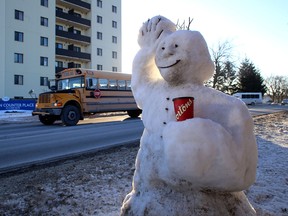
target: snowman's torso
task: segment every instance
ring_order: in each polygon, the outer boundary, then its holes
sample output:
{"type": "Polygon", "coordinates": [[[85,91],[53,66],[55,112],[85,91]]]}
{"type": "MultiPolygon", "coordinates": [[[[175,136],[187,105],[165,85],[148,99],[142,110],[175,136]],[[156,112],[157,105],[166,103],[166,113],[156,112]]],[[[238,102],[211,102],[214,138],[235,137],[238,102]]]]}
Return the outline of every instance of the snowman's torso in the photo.
{"type": "Polygon", "coordinates": [[[229,130],[233,122],[229,122],[229,117],[237,107],[235,108],[229,101],[237,100],[212,89],[200,85],[170,86],[165,82],[162,82],[155,85],[153,89],[147,89],[147,93],[145,98],[143,98],[143,107],[142,119],[144,124],[145,130],[141,139],[141,149],[138,156],[138,160],[141,161],[142,167],[138,171],[142,172],[143,176],[140,174],[145,179],[149,181],[161,181],[169,178],[166,174],[165,166],[163,166],[164,160],[164,151],[163,132],[169,123],[176,120],[174,108],[173,99],[179,97],[194,97],[194,117],[210,119],[221,124],[229,130]]]}

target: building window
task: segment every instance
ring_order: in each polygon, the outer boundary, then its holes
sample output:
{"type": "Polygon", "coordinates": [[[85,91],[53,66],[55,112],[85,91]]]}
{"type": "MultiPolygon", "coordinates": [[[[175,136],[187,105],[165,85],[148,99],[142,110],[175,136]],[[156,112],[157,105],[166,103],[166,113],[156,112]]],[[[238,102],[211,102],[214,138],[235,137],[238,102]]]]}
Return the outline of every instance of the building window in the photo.
{"type": "Polygon", "coordinates": [[[75,63],[74,66],[76,68],[81,68],[81,64],[77,63],[75,63]]]}
{"type": "Polygon", "coordinates": [[[112,36],[112,43],[118,44],[117,43],[117,37],[116,36],[112,36]]]}
{"type": "Polygon", "coordinates": [[[64,29],[62,25],[56,25],[56,30],[59,30],[63,31],[63,29],[64,29]]]}
{"type": "Polygon", "coordinates": [[[74,68],[75,67],[75,63],[73,62],[69,62],[68,64],[68,68],[74,68]]]}
{"type": "Polygon", "coordinates": [[[97,70],[103,70],[103,66],[98,64],[97,65],[97,70]]]}
{"type": "Polygon", "coordinates": [[[48,0],[41,0],[41,6],[48,7],[48,0]]]}
{"type": "Polygon", "coordinates": [[[61,61],[55,61],[55,67],[59,67],[63,68],[63,62],[61,61]]]}
{"type": "Polygon", "coordinates": [[[63,49],[63,44],[61,43],[56,43],[56,48],[61,49],[63,49]]]}
{"type": "Polygon", "coordinates": [[[117,28],[117,22],[116,21],[112,21],[112,26],[113,28],[117,28]]]}
{"type": "Polygon", "coordinates": [[[81,35],[81,31],[76,29],[73,29],[73,33],[79,35],[81,35]]]}
{"type": "Polygon", "coordinates": [[[22,20],[23,22],[24,18],[24,12],[23,11],[15,10],[15,19],[20,20],[22,20]]]}
{"type": "Polygon", "coordinates": [[[40,86],[48,86],[48,77],[40,77],[40,86]]]}
{"type": "Polygon", "coordinates": [[[63,8],[57,7],[56,6],[56,11],[58,11],[63,12],[63,8]]]}
{"type": "Polygon", "coordinates": [[[24,61],[23,54],[19,53],[14,53],[14,62],[17,63],[23,63],[24,61]]]}
{"type": "Polygon", "coordinates": [[[81,18],[83,16],[79,13],[73,12],[73,14],[76,18],[77,17],[81,18]]]}
{"type": "Polygon", "coordinates": [[[40,57],[40,65],[43,66],[48,66],[48,57],[40,57]]]}
{"type": "Polygon", "coordinates": [[[17,85],[23,85],[24,83],[24,76],[22,75],[14,75],[14,84],[17,85]]]}
{"type": "Polygon", "coordinates": [[[102,40],[103,36],[102,32],[97,32],[97,39],[102,40]]]}
{"type": "Polygon", "coordinates": [[[112,67],[112,71],[115,72],[117,72],[117,67],[112,67]]]}
{"type": "Polygon", "coordinates": [[[41,18],[40,24],[43,26],[49,27],[48,26],[48,18],[42,17],[41,18]]]}
{"type": "Polygon", "coordinates": [[[16,30],[14,35],[15,41],[23,42],[24,40],[24,33],[22,32],[18,32],[16,30]]]}
{"type": "Polygon", "coordinates": [[[113,5],[112,6],[112,11],[113,13],[117,13],[117,7],[113,5]]]}
{"type": "Polygon", "coordinates": [[[41,35],[40,40],[40,45],[43,46],[48,46],[48,38],[46,37],[42,37],[41,35]]]}
{"type": "Polygon", "coordinates": [[[98,56],[102,56],[103,55],[102,50],[101,48],[97,48],[97,54],[98,56]]]}
{"type": "Polygon", "coordinates": [[[98,23],[102,24],[103,20],[102,21],[102,16],[97,16],[97,23],[98,23]]]}
{"type": "Polygon", "coordinates": [[[73,47],[73,51],[77,52],[81,52],[81,47],[75,46],[73,47]]]}
{"type": "Polygon", "coordinates": [[[112,57],[113,59],[117,59],[117,52],[116,51],[112,51],[112,57]]]}
{"type": "Polygon", "coordinates": [[[103,8],[102,7],[102,0],[97,0],[97,7],[103,8]]]}

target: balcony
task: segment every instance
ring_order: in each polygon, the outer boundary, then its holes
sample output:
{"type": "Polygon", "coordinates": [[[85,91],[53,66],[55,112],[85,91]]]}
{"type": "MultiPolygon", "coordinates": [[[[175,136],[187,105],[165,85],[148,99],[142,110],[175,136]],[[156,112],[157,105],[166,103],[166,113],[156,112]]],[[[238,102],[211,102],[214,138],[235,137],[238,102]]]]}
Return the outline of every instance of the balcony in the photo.
{"type": "Polygon", "coordinates": [[[56,22],[62,22],[67,25],[74,26],[78,28],[82,28],[87,29],[91,27],[91,21],[87,19],[85,19],[81,17],[73,15],[73,13],[71,14],[65,13],[61,11],[57,10],[56,11],[56,22]]]}
{"type": "Polygon", "coordinates": [[[69,8],[76,9],[76,10],[81,12],[84,13],[88,13],[91,9],[91,4],[88,3],[80,0],[56,0],[56,5],[57,5],[69,8]]]}
{"type": "Polygon", "coordinates": [[[68,42],[72,43],[76,42],[84,45],[87,45],[91,43],[91,39],[90,37],[78,34],[74,34],[73,32],[69,32],[57,29],[56,30],[56,37],[63,38],[68,42]]]}
{"type": "Polygon", "coordinates": [[[56,56],[59,56],[67,58],[73,60],[81,60],[87,62],[91,61],[91,54],[88,53],[78,52],[77,51],[64,49],[56,48],[56,56]]]}
{"type": "Polygon", "coordinates": [[[68,69],[65,67],[55,67],[55,73],[57,73],[65,69],[68,69]]]}

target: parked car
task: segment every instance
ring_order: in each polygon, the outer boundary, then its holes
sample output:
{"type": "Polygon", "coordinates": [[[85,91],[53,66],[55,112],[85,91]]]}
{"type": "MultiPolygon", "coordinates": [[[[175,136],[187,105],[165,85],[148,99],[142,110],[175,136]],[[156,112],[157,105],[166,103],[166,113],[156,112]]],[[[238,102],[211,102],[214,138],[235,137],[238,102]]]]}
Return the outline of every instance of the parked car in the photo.
{"type": "Polygon", "coordinates": [[[282,100],[281,105],[285,105],[288,104],[288,99],[283,99],[283,102],[282,100]]]}

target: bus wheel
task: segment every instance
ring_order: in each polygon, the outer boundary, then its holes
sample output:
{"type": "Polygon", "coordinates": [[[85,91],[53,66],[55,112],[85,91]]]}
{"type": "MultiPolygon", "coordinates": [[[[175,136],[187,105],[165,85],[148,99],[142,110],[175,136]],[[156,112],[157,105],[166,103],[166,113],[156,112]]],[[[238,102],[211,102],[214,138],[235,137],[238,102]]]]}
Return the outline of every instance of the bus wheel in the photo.
{"type": "Polygon", "coordinates": [[[137,118],[142,112],[143,111],[139,109],[137,110],[129,110],[127,111],[128,115],[132,118],[137,118]]]}
{"type": "Polygon", "coordinates": [[[40,122],[44,124],[45,125],[51,125],[56,121],[56,117],[55,116],[47,115],[41,116],[43,115],[39,115],[39,118],[40,122]]]}
{"type": "Polygon", "coordinates": [[[63,108],[61,116],[61,119],[64,125],[69,126],[73,126],[77,124],[80,119],[80,112],[78,108],[74,106],[70,105],[68,105],[63,108]]]}

